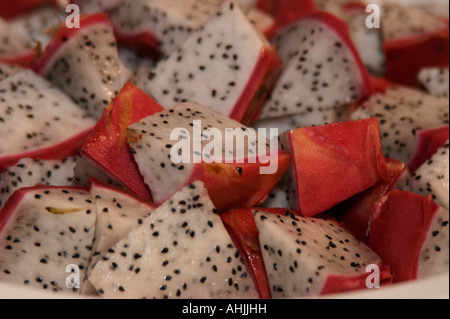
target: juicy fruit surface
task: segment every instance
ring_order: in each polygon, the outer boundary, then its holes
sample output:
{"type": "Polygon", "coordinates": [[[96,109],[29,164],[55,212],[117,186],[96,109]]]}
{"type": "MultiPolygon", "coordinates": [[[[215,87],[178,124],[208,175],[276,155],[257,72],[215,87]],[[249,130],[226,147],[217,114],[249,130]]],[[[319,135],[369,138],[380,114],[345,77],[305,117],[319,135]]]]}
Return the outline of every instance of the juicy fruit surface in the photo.
{"type": "Polygon", "coordinates": [[[387,1],[381,14],[381,28],[367,28],[366,2],[345,0],[73,0],[81,8],[81,28],[63,26],[68,13],[60,0],[18,0],[0,9],[0,280],[58,293],[73,292],[102,298],[308,298],[369,288],[367,278],[377,281],[364,266],[379,266],[381,287],[404,280],[410,281],[448,273],[448,12],[448,1],[387,1]],[[219,161],[231,153],[222,137],[230,130],[253,134],[245,125],[269,129],[271,138],[240,141],[247,154],[232,154],[233,164],[219,161]],[[200,144],[190,143],[188,163],[175,164],[173,149],[194,136],[203,138],[200,144]],[[81,289],[66,288],[69,263],[80,266],[81,289]],[[355,131],[355,122],[373,121],[370,131],[355,131]],[[271,165],[253,159],[260,149],[271,165]],[[273,174],[264,174],[274,163],[279,169],[273,174]],[[324,129],[325,123],[343,130],[324,129]],[[201,162],[193,163],[193,157],[203,155],[201,162]],[[202,126],[195,126],[193,120],[202,120],[202,126]],[[169,139],[174,129],[178,139],[169,139]]]}
{"type": "Polygon", "coordinates": [[[245,269],[245,265],[209,199],[201,182],[187,187],[153,212],[141,227],[130,233],[126,238],[115,245],[111,253],[94,267],[89,279],[102,296],[119,298],[126,296],[133,298],[192,298],[196,299],[213,298],[255,298],[256,294],[253,284],[245,269]]]}
{"type": "Polygon", "coordinates": [[[365,118],[378,117],[380,122],[381,136],[383,148],[385,156],[401,161],[407,162],[413,157],[417,144],[417,134],[419,130],[441,127],[449,124],[449,100],[445,98],[437,98],[426,94],[419,90],[402,87],[390,88],[385,94],[376,94],[352,115],[352,119],[356,120],[365,118]]]}
{"type": "Polygon", "coordinates": [[[273,42],[284,63],[282,72],[268,102],[263,111],[262,118],[266,118],[297,114],[301,116],[299,126],[309,126],[335,122],[339,115],[343,113],[342,107],[366,95],[363,73],[360,69],[358,58],[344,38],[349,36],[343,31],[333,26],[335,17],[318,15],[303,20],[288,27],[273,38],[273,42]]]}
{"type": "MultiPolygon", "coordinates": [[[[316,296],[321,294],[330,275],[348,277],[365,275],[366,267],[370,264],[378,264],[380,259],[373,251],[357,240],[350,234],[331,222],[318,219],[309,219],[301,217],[284,216],[264,213],[255,211],[255,220],[260,234],[259,237],[273,298],[285,298],[303,296],[316,296]]],[[[365,287],[365,279],[359,284],[365,287]]]]}
{"type": "MultiPolygon", "coordinates": [[[[40,188],[21,191],[10,201],[0,217],[0,240],[1,244],[0,257],[0,280],[10,282],[24,284],[30,287],[34,287],[57,292],[61,291],[72,292],[66,288],[66,266],[73,264],[78,265],[81,273],[80,279],[84,280],[84,272],[87,267],[95,226],[95,208],[89,193],[82,190],[66,188],[40,188]]],[[[79,289],[73,292],[81,293],[79,289]]]]}

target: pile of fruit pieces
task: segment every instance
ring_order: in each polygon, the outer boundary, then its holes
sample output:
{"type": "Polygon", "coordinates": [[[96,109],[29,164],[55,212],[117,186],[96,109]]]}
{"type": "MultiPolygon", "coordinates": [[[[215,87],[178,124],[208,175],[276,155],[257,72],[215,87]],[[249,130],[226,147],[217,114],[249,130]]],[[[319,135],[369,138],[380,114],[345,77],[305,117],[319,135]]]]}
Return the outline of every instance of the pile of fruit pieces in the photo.
{"type": "Polygon", "coordinates": [[[380,28],[367,28],[366,2],[354,0],[77,0],[82,13],[79,28],[70,28],[77,21],[58,4],[47,0],[16,0],[0,9],[0,281],[56,292],[83,294],[107,298],[298,298],[328,295],[417,280],[449,273],[449,231],[449,28],[447,3],[424,0],[425,6],[383,1],[380,28]],[[247,152],[231,152],[219,139],[231,130],[251,135],[252,129],[278,128],[278,136],[265,135],[238,145],[247,152]],[[193,152],[184,164],[173,160],[178,141],[189,140],[198,134],[203,138],[186,149],[193,152]],[[232,161],[219,161],[229,154],[232,161]],[[194,155],[203,155],[199,162],[194,155]]]}

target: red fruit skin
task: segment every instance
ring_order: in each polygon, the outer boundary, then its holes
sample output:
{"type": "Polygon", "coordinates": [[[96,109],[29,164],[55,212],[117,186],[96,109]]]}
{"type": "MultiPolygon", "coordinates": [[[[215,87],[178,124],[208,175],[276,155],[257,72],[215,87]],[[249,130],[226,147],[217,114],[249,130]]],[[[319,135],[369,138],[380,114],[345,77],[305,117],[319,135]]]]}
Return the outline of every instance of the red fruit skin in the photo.
{"type": "Polygon", "coordinates": [[[103,115],[81,149],[81,155],[89,159],[132,191],[139,197],[148,201],[152,201],[151,193],[142,176],[128,144],[127,127],[147,117],[155,114],[164,110],[164,109],[145,93],[131,83],[127,83],[122,89],[110,105],[106,109],[103,115]]]}
{"type": "Polygon", "coordinates": [[[301,214],[307,217],[312,217],[328,210],[340,203],[364,191],[388,177],[386,161],[383,155],[381,144],[379,124],[378,119],[372,118],[365,120],[348,122],[294,130],[288,133],[290,148],[293,158],[293,167],[298,196],[298,208],[301,214]]]}
{"type": "Polygon", "coordinates": [[[417,279],[420,255],[421,250],[426,239],[434,217],[439,208],[433,201],[431,196],[425,197],[408,192],[395,190],[383,199],[377,206],[371,222],[369,241],[369,247],[375,251],[386,264],[390,265],[394,283],[404,282],[417,279]]]}
{"type": "Polygon", "coordinates": [[[235,209],[227,212],[221,215],[222,220],[234,243],[240,252],[246,264],[248,270],[252,278],[261,299],[271,299],[271,290],[269,284],[264,262],[261,251],[261,248],[259,240],[259,232],[256,225],[252,211],[257,210],[263,211],[267,213],[271,213],[284,215],[288,212],[298,216],[298,213],[294,211],[282,209],[275,209],[256,208],[252,209],[235,209]]]}
{"type": "Polygon", "coordinates": [[[8,4],[2,4],[0,7],[0,16],[5,19],[12,19],[23,14],[25,14],[35,9],[39,6],[46,4],[54,4],[57,2],[53,0],[16,0],[12,1],[8,1],[8,4]]]}
{"type": "Polygon", "coordinates": [[[93,25],[100,24],[108,25],[112,30],[113,28],[110,22],[109,17],[104,13],[96,13],[98,14],[86,15],[82,15],[80,18],[80,28],[68,28],[64,23],[62,26],[53,38],[46,48],[44,52],[37,60],[33,62],[32,69],[38,74],[43,74],[47,68],[47,66],[51,63],[53,58],[64,45],[67,42],[78,34],[83,29],[93,25]]]}
{"type": "Polygon", "coordinates": [[[187,185],[199,180],[203,181],[212,201],[219,212],[224,212],[237,207],[245,208],[254,206],[264,202],[270,192],[280,181],[289,168],[291,159],[290,155],[282,151],[271,154],[272,163],[276,162],[278,166],[276,172],[272,174],[261,174],[261,168],[268,165],[257,162],[252,164],[248,159],[246,163],[242,164],[233,163],[233,164],[224,163],[210,164],[202,163],[197,165],[187,184],[187,185]]]}
{"type": "Polygon", "coordinates": [[[427,161],[441,148],[444,147],[445,143],[449,140],[449,125],[443,127],[435,129],[423,130],[418,133],[418,144],[417,149],[415,154],[411,160],[407,165],[408,169],[410,173],[414,173],[427,161]]]}
{"type": "Polygon", "coordinates": [[[50,146],[45,148],[39,149],[32,151],[4,157],[0,157],[0,173],[6,169],[16,164],[23,158],[28,158],[46,160],[56,160],[74,156],[78,155],[79,150],[91,132],[92,128],[91,128],[67,140],[60,142],[59,144],[50,146]]]}
{"type": "Polygon", "coordinates": [[[376,204],[385,196],[394,190],[399,180],[406,171],[406,167],[404,163],[391,159],[386,159],[388,171],[388,176],[387,180],[381,181],[374,186],[339,205],[332,210],[337,219],[342,227],[348,231],[359,240],[368,245],[370,223],[376,204]]]}
{"type": "MultiPolygon", "coordinates": [[[[140,198],[136,198],[134,193],[130,192],[126,189],[118,188],[114,186],[108,184],[103,181],[99,180],[95,178],[90,178],[86,187],[88,191],[92,194],[92,190],[100,188],[112,190],[123,195],[133,197],[137,200],[140,198]]],[[[146,201],[142,201],[144,202],[141,202],[149,207],[151,211],[155,210],[159,207],[152,202],[146,201]]]]}
{"type": "Polygon", "coordinates": [[[273,47],[266,47],[261,51],[259,59],[254,69],[250,80],[229,116],[231,118],[245,125],[249,126],[258,120],[262,109],[267,98],[276,81],[282,67],[282,61],[281,59],[273,47]]]}
{"type": "Polygon", "coordinates": [[[449,67],[449,28],[447,19],[447,26],[445,29],[408,38],[389,40],[384,43],[384,50],[386,58],[386,78],[393,82],[413,87],[418,86],[417,76],[422,69],[428,67],[449,67]]]}

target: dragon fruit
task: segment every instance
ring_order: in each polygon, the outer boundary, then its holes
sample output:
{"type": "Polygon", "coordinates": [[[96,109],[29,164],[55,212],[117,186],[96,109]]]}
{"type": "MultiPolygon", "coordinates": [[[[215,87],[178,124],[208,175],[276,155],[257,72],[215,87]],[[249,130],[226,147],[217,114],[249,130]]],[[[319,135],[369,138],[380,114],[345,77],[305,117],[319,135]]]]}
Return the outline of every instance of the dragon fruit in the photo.
{"type": "Polygon", "coordinates": [[[113,97],[118,93],[125,81],[122,77],[118,55],[118,49],[112,26],[106,14],[99,13],[94,15],[83,16],[80,21],[80,28],[69,29],[66,25],[60,29],[33,68],[39,73],[67,93],[81,108],[87,111],[88,115],[98,120],[101,116],[113,97]]]}
{"type": "Polygon", "coordinates": [[[0,281],[14,283],[56,292],[73,292],[80,293],[76,286],[70,289],[66,287],[66,280],[69,275],[66,271],[68,266],[76,265],[79,271],[79,284],[81,289],[91,251],[95,224],[95,207],[92,196],[86,190],[77,188],[38,187],[34,188],[24,188],[15,192],[0,213],[0,281]]]}
{"type": "Polygon", "coordinates": [[[150,95],[164,107],[169,108],[177,104],[185,102],[195,102],[209,107],[231,118],[244,124],[248,124],[254,120],[261,108],[267,95],[268,90],[273,84],[281,64],[278,56],[268,42],[257,32],[236,4],[231,1],[225,1],[219,14],[209,20],[207,24],[195,33],[146,76],[137,80],[138,86],[150,95]]]}
{"type": "Polygon", "coordinates": [[[30,71],[23,71],[0,82],[0,136],[2,136],[2,142],[0,146],[0,171],[14,165],[22,158],[59,159],[75,155],[95,123],[92,119],[87,118],[85,112],[76,105],[62,92],[44,79],[30,71]]]}
{"type": "Polygon", "coordinates": [[[382,153],[378,120],[375,117],[367,120],[347,122],[307,128],[303,128],[285,133],[280,137],[283,149],[292,154],[293,161],[292,166],[285,178],[293,187],[282,185],[282,190],[287,189],[287,196],[296,203],[295,207],[290,206],[297,210],[304,216],[313,217],[362,192],[388,177],[386,161],[382,153]],[[295,194],[290,194],[291,190],[296,190],[295,194]]]}
{"type": "Polygon", "coordinates": [[[109,182],[112,178],[114,184],[122,185],[126,188],[133,192],[139,197],[146,200],[151,201],[152,197],[149,188],[145,183],[128,145],[127,140],[127,128],[128,126],[156,113],[163,111],[164,109],[139,89],[129,82],[122,89],[105,111],[104,114],[86,141],[81,149],[81,154],[83,161],[77,167],[75,176],[77,179],[77,184],[85,185],[90,177],[95,177],[101,180],[109,182]]]}
{"type": "Polygon", "coordinates": [[[127,190],[127,187],[107,172],[99,167],[96,163],[85,157],[81,156],[78,160],[74,168],[73,185],[81,187],[88,187],[90,179],[93,179],[101,181],[107,184],[123,190],[127,190]]]}
{"type": "Polygon", "coordinates": [[[383,49],[383,41],[380,30],[376,28],[368,28],[366,25],[367,18],[366,5],[356,4],[358,5],[348,5],[344,7],[345,20],[349,26],[350,35],[360,56],[370,73],[380,76],[385,75],[385,57],[383,49]]]}
{"type": "Polygon", "coordinates": [[[0,81],[1,81],[13,75],[21,72],[25,70],[24,69],[18,66],[6,64],[0,62],[0,81]]]}
{"type": "Polygon", "coordinates": [[[420,82],[426,89],[431,95],[438,97],[444,97],[449,98],[449,68],[426,68],[420,72],[418,77],[420,82]]]}
{"type": "Polygon", "coordinates": [[[62,186],[71,186],[73,181],[74,170],[78,157],[73,157],[60,160],[51,160],[47,161],[43,160],[26,158],[21,160],[15,165],[7,169],[0,174],[0,209],[6,203],[9,198],[17,189],[31,187],[35,186],[39,184],[43,185],[62,186]]]}
{"type": "Polygon", "coordinates": [[[432,156],[436,154],[440,148],[444,147],[446,143],[449,139],[449,125],[448,125],[434,129],[425,130],[421,130],[417,133],[418,135],[418,141],[415,155],[407,164],[408,169],[410,173],[414,173],[426,162],[430,160],[432,156]]]}
{"type": "Polygon", "coordinates": [[[262,112],[261,119],[273,118],[290,115],[299,114],[298,121],[301,127],[338,122],[339,115],[344,112],[344,106],[370,95],[370,80],[367,71],[351,41],[346,24],[328,13],[321,12],[307,17],[287,27],[272,39],[284,63],[283,69],[274,89],[262,112]]]}
{"type": "MultiPolygon", "coordinates": [[[[255,209],[249,208],[247,209],[235,209],[227,212],[221,215],[221,218],[235,244],[239,250],[245,261],[250,274],[252,277],[261,299],[271,299],[271,289],[268,280],[259,240],[259,234],[253,214],[254,210],[255,209]]],[[[285,214],[289,213],[294,215],[298,215],[298,213],[294,211],[282,209],[270,209],[258,208],[258,211],[277,214],[285,214]]]]}
{"type": "Polygon", "coordinates": [[[380,268],[380,285],[390,284],[391,278],[389,269],[374,252],[347,232],[332,222],[326,220],[306,218],[288,213],[284,215],[263,212],[255,209],[254,213],[256,225],[259,232],[259,240],[273,299],[284,298],[311,297],[366,288],[369,274],[366,270],[368,266],[375,265],[380,268]]]}
{"type": "Polygon", "coordinates": [[[449,141],[447,140],[444,146],[441,148],[425,163],[414,173],[412,174],[410,182],[411,191],[418,194],[425,196],[431,195],[434,201],[439,205],[448,210],[449,208],[449,141]]]}
{"type": "Polygon", "coordinates": [[[385,94],[375,94],[355,112],[350,117],[355,120],[378,117],[380,122],[382,145],[385,156],[406,163],[411,160],[416,151],[418,139],[418,131],[423,130],[441,127],[449,124],[449,100],[446,98],[437,98],[418,90],[404,87],[394,87],[387,90],[385,94]]]}
{"type": "Polygon", "coordinates": [[[257,8],[255,8],[248,12],[247,17],[254,27],[257,30],[262,34],[264,34],[268,39],[272,36],[276,29],[276,23],[274,18],[268,14],[261,10],[257,8]]]}
{"type": "Polygon", "coordinates": [[[438,15],[413,7],[406,7],[402,5],[391,2],[386,2],[383,6],[383,16],[381,29],[382,31],[384,42],[383,46],[386,59],[386,77],[390,80],[394,82],[409,86],[416,86],[418,73],[424,68],[429,67],[448,67],[449,63],[449,23],[448,18],[438,15]]]}
{"type": "MultiPolygon", "coordinates": [[[[110,12],[111,19],[115,27],[117,36],[120,43],[146,50],[149,48],[160,52],[165,55],[172,53],[178,45],[182,43],[194,32],[205,25],[209,18],[217,14],[224,0],[130,0],[123,0],[110,12]]],[[[251,9],[254,4],[253,0],[242,0],[236,2],[246,11],[251,9]]]]}
{"type": "Polygon", "coordinates": [[[104,298],[159,298],[180,298],[187,299],[222,298],[245,299],[258,297],[253,282],[247,272],[245,264],[227,232],[202,183],[196,182],[183,189],[144,220],[142,226],[132,231],[112,248],[93,269],[88,279],[104,298]]]}
{"type": "Polygon", "coordinates": [[[17,35],[26,40],[29,46],[33,47],[37,46],[40,50],[44,50],[51,40],[54,35],[65,21],[66,17],[66,13],[61,9],[53,7],[46,7],[46,6],[28,14],[10,21],[11,30],[13,30],[17,35]]]}
{"type": "Polygon", "coordinates": [[[435,204],[430,197],[425,197],[408,192],[394,191],[381,202],[371,221],[369,240],[369,245],[391,268],[394,282],[401,282],[430,277],[448,272],[449,266],[449,212],[435,204]]]}
{"type": "Polygon", "coordinates": [[[388,171],[388,178],[382,181],[365,191],[355,196],[335,207],[330,211],[336,218],[340,225],[351,233],[359,240],[368,245],[368,239],[371,220],[378,202],[396,188],[399,182],[407,172],[405,164],[396,160],[386,159],[388,171]]]}
{"type": "Polygon", "coordinates": [[[291,156],[280,150],[256,132],[231,119],[204,106],[194,103],[185,103],[144,119],[128,128],[128,141],[145,182],[149,186],[156,204],[161,204],[182,188],[197,180],[203,181],[213,202],[220,211],[240,207],[250,207],[264,200],[270,190],[277,184],[288,168],[291,156]],[[210,141],[214,136],[214,142],[210,141]]]}
{"type": "Polygon", "coordinates": [[[36,56],[36,51],[33,46],[30,46],[29,43],[12,29],[9,23],[0,18],[0,62],[12,64],[20,64],[25,65],[29,64],[32,59],[36,56]]]}
{"type": "Polygon", "coordinates": [[[16,0],[16,1],[8,3],[8,5],[4,5],[0,7],[0,16],[7,19],[11,19],[30,12],[42,5],[53,4],[57,4],[57,0],[16,0]]]}
{"type": "Polygon", "coordinates": [[[118,242],[126,237],[128,233],[142,225],[144,221],[156,208],[147,203],[140,201],[127,193],[104,184],[98,181],[92,180],[89,186],[90,194],[95,200],[97,216],[96,220],[95,235],[93,241],[92,257],[89,263],[89,268],[88,272],[107,254],[109,249],[115,246],[118,242]]]}

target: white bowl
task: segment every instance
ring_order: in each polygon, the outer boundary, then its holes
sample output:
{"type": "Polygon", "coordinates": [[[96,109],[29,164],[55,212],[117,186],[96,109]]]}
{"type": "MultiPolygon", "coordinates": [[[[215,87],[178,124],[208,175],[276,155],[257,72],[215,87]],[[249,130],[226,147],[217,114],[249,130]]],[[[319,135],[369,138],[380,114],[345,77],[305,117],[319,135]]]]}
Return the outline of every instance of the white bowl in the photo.
{"type": "MultiPolygon", "coordinates": [[[[449,274],[435,277],[429,279],[416,281],[409,283],[398,284],[384,288],[367,290],[350,293],[333,295],[322,298],[323,299],[449,299],[449,274]]],[[[13,285],[0,283],[0,299],[85,299],[90,297],[81,297],[65,294],[55,294],[50,292],[13,285]]]]}

